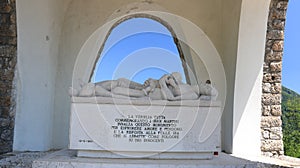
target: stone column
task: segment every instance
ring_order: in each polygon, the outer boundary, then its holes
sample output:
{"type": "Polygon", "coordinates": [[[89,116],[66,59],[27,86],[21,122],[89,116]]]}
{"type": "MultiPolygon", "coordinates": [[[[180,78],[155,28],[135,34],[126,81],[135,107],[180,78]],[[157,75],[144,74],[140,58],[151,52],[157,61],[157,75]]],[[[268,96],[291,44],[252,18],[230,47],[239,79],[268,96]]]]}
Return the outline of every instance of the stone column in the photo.
{"type": "Polygon", "coordinates": [[[263,155],[272,157],[282,155],[284,154],[283,147],[283,141],[281,113],[281,84],[282,58],[283,52],[284,30],[288,0],[272,0],[270,5],[270,9],[267,28],[266,47],[264,63],[263,74],[264,74],[263,78],[262,109],[261,132],[262,133],[261,140],[261,150],[263,155]]]}
{"type": "Polygon", "coordinates": [[[15,110],[14,82],[15,67],[17,59],[17,41],[16,18],[16,9],[15,0],[0,0],[0,154],[8,152],[12,150],[15,110]]]}

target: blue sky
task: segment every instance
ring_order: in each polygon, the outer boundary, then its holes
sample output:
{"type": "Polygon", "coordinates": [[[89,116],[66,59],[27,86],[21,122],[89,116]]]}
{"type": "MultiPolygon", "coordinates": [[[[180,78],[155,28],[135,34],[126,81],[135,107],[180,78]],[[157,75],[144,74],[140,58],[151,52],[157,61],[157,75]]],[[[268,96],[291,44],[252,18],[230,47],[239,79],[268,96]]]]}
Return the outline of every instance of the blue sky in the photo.
{"type": "Polygon", "coordinates": [[[150,77],[158,80],[162,75],[173,72],[178,71],[184,76],[184,72],[177,48],[169,31],[167,28],[158,22],[151,19],[143,18],[135,18],[123,22],[114,28],[106,42],[101,56],[96,67],[94,79],[91,80],[95,82],[106,80],[116,79],[121,77],[125,77],[136,82],[142,83],[150,77]]]}
{"type": "Polygon", "coordinates": [[[300,23],[299,19],[300,15],[300,0],[290,0],[288,5],[287,16],[285,31],[284,49],[283,62],[282,81],[283,85],[299,93],[300,93],[300,50],[299,52],[300,46],[300,23]]]}

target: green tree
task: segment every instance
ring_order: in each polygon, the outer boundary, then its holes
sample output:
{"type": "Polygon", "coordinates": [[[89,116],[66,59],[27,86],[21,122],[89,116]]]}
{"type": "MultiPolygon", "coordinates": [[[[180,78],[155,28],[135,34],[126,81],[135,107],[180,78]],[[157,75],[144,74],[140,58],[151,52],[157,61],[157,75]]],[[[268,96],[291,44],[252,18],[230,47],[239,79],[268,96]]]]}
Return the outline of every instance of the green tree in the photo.
{"type": "Polygon", "coordinates": [[[300,158],[300,95],[293,91],[285,87],[282,87],[282,112],[283,130],[283,134],[284,150],[286,155],[300,158]]]}

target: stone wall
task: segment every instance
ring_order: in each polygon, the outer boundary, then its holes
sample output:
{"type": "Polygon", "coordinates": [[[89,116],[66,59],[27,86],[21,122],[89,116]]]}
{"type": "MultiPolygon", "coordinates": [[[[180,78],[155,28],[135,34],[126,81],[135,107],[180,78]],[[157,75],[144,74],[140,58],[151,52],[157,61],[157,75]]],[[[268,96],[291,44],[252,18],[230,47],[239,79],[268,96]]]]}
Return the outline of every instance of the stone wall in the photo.
{"type": "Polygon", "coordinates": [[[272,0],[270,6],[270,10],[268,19],[266,43],[266,49],[264,63],[263,74],[263,78],[262,109],[261,132],[262,133],[261,148],[262,154],[268,156],[278,156],[284,154],[283,149],[283,141],[281,113],[281,80],[282,60],[283,50],[284,32],[286,13],[287,8],[288,0],[272,0]]]}
{"type": "Polygon", "coordinates": [[[17,44],[16,17],[16,13],[15,0],[0,0],[0,154],[8,152],[12,150],[13,136],[15,109],[14,82],[13,84],[14,79],[15,67],[17,59],[17,44]]]}

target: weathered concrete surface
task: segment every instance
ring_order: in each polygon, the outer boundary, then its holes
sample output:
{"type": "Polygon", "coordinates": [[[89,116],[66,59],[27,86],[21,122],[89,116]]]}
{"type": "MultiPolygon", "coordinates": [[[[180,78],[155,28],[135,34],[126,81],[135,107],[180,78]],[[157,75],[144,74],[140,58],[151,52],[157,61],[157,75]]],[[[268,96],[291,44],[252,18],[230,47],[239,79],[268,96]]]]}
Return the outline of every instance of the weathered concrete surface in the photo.
{"type": "Polygon", "coordinates": [[[19,152],[7,153],[3,155],[0,155],[0,167],[3,168],[29,168],[33,167],[31,166],[33,161],[48,154],[53,152],[49,151],[47,152],[19,152]]]}
{"type": "MultiPolygon", "coordinates": [[[[215,157],[211,160],[168,160],[164,159],[160,160],[150,159],[106,159],[76,158],[76,151],[66,150],[62,150],[50,154],[33,162],[33,168],[45,168],[43,167],[52,168],[64,168],[68,167],[77,168],[86,168],[91,167],[95,168],[116,167],[159,167],[163,168],[176,167],[201,167],[206,168],[210,167],[243,168],[257,168],[255,167],[264,168],[276,168],[289,167],[294,162],[284,162],[277,159],[276,162],[273,160],[271,161],[277,164],[277,165],[259,162],[255,161],[251,161],[235,157],[228,154],[222,153],[215,157]]],[[[261,158],[262,161],[265,158],[261,158]]]]}

